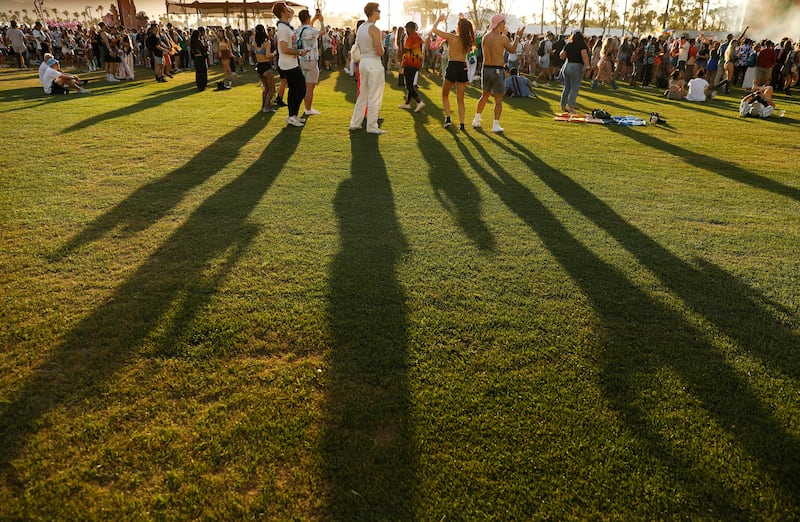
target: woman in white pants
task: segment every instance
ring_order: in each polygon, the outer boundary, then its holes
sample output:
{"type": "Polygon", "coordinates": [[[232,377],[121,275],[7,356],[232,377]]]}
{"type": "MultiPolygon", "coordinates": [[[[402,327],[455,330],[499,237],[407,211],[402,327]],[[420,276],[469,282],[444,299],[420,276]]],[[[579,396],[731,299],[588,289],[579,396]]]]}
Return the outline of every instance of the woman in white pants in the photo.
{"type": "Polygon", "coordinates": [[[350,124],[350,131],[360,130],[366,114],[367,121],[366,132],[374,134],[381,134],[386,133],[378,125],[378,118],[382,103],[385,81],[385,71],[381,59],[384,52],[381,36],[381,31],[375,26],[375,22],[380,18],[380,10],[378,4],[374,2],[366,3],[364,10],[367,20],[357,31],[356,38],[361,54],[361,60],[359,65],[360,81],[360,88],[353,112],[350,124]]]}

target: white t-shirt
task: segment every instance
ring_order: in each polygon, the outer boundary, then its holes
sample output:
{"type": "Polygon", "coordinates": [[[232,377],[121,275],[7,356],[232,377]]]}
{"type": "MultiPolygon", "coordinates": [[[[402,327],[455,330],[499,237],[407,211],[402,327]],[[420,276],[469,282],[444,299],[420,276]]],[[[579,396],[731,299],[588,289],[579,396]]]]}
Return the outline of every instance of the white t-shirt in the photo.
{"type": "Polygon", "coordinates": [[[9,28],[6,32],[6,36],[10,41],[13,48],[14,52],[19,53],[26,51],[25,38],[25,34],[20,29],[16,28],[9,28]]]}
{"type": "Polygon", "coordinates": [[[296,30],[298,40],[302,32],[302,48],[311,50],[304,56],[298,57],[302,61],[315,61],[319,59],[318,46],[318,38],[320,34],[320,30],[316,29],[312,26],[308,25],[303,25],[296,30]]]}
{"type": "Polygon", "coordinates": [[[687,95],[685,99],[688,101],[706,101],[705,89],[710,85],[704,78],[692,78],[688,83],[688,91],[687,95]]]}
{"type": "Polygon", "coordinates": [[[36,41],[36,48],[41,50],[41,44],[47,42],[49,39],[44,32],[38,29],[34,29],[32,32],[33,36],[36,41]]]}
{"type": "Polygon", "coordinates": [[[49,66],[43,73],[42,78],[42,82],[45,94],[52,94],[52,82],[63,74],[59,71],[49,66]]]}
{"type": "Polygon", "coordinates": [[[38,73],[40,81],[44,86],[44,74],[49,67],[46,61],[42,61],[38,69],[38,73]]]}
{"type": "Polygon", "coordinates": [[[678,60],[681,61],[688,61],[690,45],[688,41],[684,41],[682,45],[681,45],[679,49],[678,60]]]}
{"type": "Polygon", "coordinates": [[[294,30],[287,24],[282,22],[278,22],[276,33],[277,45],[279,53],[278,67],[282,70],[290,70],[299,67],[298,57],[293,54],[284,54],[281,50],[281,42],[283,41],[287,42],[289,49],[297,50],[296,40],[297,42],[297,36],[294,30]]]}

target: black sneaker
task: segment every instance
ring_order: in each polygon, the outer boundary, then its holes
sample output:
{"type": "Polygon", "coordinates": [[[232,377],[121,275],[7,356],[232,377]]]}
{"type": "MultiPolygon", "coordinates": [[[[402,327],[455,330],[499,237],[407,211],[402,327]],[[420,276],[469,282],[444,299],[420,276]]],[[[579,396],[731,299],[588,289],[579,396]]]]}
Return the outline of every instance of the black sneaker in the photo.
{"type": "Polygon", "coordinates": [[[276,99],[275,104],[276,107],[285,107],[288,105],[281,99],[276,99]]]}
{"type": "Polygon", "coordinates": [[[452,125],[452,122],[450,117],[446,117],[444,123],[444,128],[448,128],[449,127],[452,125]]]}

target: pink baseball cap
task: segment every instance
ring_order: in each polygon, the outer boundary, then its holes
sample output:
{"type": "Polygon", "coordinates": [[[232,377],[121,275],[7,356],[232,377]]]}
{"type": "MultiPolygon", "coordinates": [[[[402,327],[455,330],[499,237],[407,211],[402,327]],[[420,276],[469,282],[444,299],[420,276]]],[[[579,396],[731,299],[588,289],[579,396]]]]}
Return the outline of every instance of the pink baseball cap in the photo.
{"type": "Polygon", "coordinates": [[[491,18],[490,25],[490,30],[494,30],[499,24],[505,20],[505,19],[504,15],[500,14],[496,14],[491,18]]]}

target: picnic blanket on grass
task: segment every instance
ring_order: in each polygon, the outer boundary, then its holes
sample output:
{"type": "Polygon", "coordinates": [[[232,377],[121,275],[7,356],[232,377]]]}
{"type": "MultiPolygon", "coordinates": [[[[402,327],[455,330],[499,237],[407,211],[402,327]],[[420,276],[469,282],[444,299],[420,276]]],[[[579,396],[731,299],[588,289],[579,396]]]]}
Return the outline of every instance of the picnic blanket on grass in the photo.
{"type": "Polygon", "coordinates": [[[600,119],[602,118],[595,118],[590,114],[582,114],[563,113],[559,114],[556,114],[554,120],[557,121],[577,123],[611,124],[627,126],[642,126],[647,125],[647,122],[641,118],[633,116],[614,116],[610,118],[600,119]]]}

